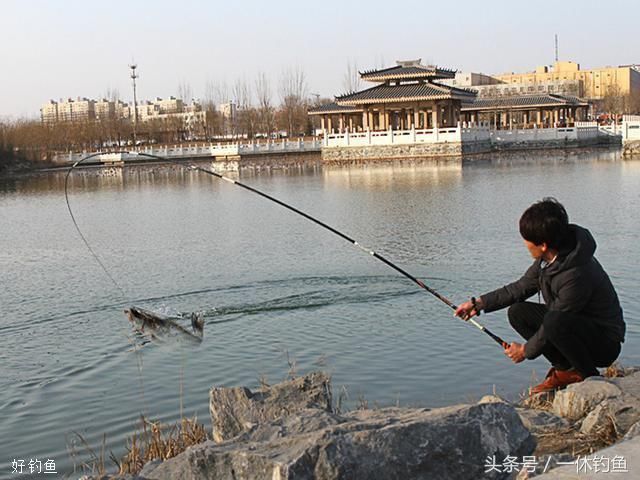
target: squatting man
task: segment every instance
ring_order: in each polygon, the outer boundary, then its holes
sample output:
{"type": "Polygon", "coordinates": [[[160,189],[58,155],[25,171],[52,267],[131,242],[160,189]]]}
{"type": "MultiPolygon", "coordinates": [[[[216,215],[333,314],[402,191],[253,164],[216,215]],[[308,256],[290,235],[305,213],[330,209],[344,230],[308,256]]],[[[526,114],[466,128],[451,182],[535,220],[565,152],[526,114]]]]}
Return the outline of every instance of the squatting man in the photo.
{"type": "Polygon", "coordinates": [[[552,365],[543,382],[531,389],[532,394],[555,390],[599,374],[597,367],[607,367],[615,361],[620,353],[625,334],[625,325],[618,297],[608,275],[594,256],[596,242],[587,229],[570,223],[565,208],[555,198],[545,198],[527,208],[520,218],[519,231],[534,262],[519,280],[463,303],[456,310],[455,314],[466,321],[482,311],[489,312],[508,307],[508,318],[512,327],[525,339],[526,343],[513,342],[505,348],[505,354],[515,363],[543,355],[552,365]],[[545,304],[525,301],[537,293],[542,295],[545,304]]]}

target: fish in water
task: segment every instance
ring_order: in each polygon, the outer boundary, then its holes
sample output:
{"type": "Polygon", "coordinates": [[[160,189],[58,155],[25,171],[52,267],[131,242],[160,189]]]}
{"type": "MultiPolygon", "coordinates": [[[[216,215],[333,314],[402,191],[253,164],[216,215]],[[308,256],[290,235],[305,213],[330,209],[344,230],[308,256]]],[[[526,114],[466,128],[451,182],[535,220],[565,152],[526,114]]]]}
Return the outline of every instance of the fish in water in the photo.
{"type": "Polygon", "coordinates": [[[146,310],[139,307],[132,306],[124,310],[124,312],[130,321],[139,331],[148,335],[154,340],[176,334],[183,338],[200,343],[203,339],[204,319],[201,314],[191,313],[191,331],[179,324],[175,319],[146,310]]]}

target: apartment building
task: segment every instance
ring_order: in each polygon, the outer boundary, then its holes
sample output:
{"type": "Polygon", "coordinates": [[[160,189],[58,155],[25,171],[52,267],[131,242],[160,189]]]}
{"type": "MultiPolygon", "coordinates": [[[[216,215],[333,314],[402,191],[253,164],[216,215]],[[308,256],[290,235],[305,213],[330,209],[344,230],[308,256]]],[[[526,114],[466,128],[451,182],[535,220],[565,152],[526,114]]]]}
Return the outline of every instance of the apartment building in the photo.
{"type": "Polygon", "coordinates": [[[580,64],[570,61],[558,61],[552,66],[539,66],[533,72],[525,73],[511,73],[494,76],[503,83],[514,84],[535,88],[541,84],[564,81],[575,81],[579,83],[580,96],[590,100],[600,100],[608,94],[624,96],[629,95],[635,96],[640,94],[640,72],[635,65],[597,68],[588,70],[580,69],[580,64]]]}

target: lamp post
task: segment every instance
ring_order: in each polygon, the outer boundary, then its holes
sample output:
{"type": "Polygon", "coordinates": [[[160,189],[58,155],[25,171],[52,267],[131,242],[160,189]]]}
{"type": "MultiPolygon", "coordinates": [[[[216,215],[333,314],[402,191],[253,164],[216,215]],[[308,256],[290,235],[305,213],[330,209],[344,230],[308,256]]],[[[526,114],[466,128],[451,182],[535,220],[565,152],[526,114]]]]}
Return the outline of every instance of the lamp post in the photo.
{"type": "Polygon", "coordinates": [[[137,104],[136,89],[136,79],[139,77],[136,73],[137,64],[130,64],[129,67],[131,70],[131,77],[133,85],[134,110],[133,134],[134,148],[137,144],[137,132],[136,132],[138,120],[137,104]]]}

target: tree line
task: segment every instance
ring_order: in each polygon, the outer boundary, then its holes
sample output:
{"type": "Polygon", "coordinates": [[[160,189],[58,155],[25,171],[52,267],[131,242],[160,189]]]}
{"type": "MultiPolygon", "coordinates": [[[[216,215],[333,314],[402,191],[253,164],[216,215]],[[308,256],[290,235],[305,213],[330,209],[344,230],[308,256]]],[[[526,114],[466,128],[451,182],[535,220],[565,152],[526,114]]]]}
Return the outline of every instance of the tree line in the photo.
{"type": "MultiPolygon", "coordinates": [[[[111,117],[92,120],[44,123],[39,119],[24,119],[0,121],[0,164],[21,161],[50,161],[56,153],[121,147],[139,143],[166,144],[190,141],[223,141],[250,140],[262,138],[295,137],[314,134],[315,120],[307,115],[308,109],[327,100],[309,94],[305,72],[297,67],[282,72],[276,89],[265,74],[260,72],[252,82],[242,77],[230,85],[225,82],[207,82],[202,103],[202,112],[188,121],[181,117],[168,115],[157,119],[152,118],[134,125],[132,119],[111,117]],[[233,111],[220,111],[220,104],[234,104],[233,111]]],[[[178,97],[186,103],[192,99],[191,88],[187,82],[181,82],[178,88],[178,97]]],[[[120,97],[116,90],[109,89],[104,98],[117,101],[120,97]]]]}

